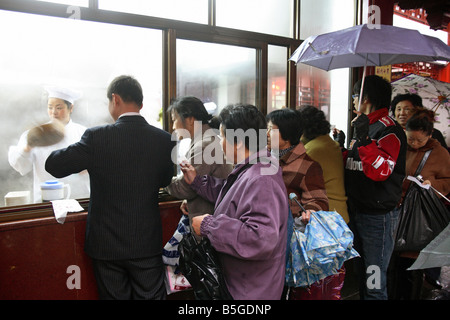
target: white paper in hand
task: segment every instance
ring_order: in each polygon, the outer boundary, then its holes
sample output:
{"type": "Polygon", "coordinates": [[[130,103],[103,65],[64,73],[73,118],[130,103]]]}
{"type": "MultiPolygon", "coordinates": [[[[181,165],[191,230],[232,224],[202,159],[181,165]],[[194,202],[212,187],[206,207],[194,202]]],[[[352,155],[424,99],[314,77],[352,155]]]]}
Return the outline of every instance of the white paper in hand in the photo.
{"type": "Polygon", "coordinates": [[[421,183],[418,179],[412,176],[407,176],[407,179],[411,181],[416,183],[417,184],[421,187],[425,189],[429,189],[430,187],[430,185],[429,184],[425,184],[421,183]]]}

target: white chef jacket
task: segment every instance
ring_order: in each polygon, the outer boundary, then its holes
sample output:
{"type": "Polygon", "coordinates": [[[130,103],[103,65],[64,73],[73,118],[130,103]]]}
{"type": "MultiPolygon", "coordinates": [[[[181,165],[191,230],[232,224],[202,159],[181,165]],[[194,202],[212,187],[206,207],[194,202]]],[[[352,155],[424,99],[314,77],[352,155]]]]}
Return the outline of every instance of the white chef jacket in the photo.
{"type": "MultiPolygon", "coordinates": [[[[71,144],[78,142],[87,128],[70,120],[65,126],[65,134],[63,139],[56,144],[44,147],[33,147],[30,152],[25,152],[24,149],[27,144],[27,137],[28,131],[24,132],[19,139],[17,146],[10,146],[8,154],[8,161],[13,168],[23,176],[33,170],[33,200],[35,203],[42,202],[40,184],[48,180],[57,180],[45,170],[45,161],[52,151],[65,148],[71,144]]],[[[62,179],[56,179],[71,186],[71,194],[70,198],[75,199],[89,197],[89,177],[87,172],[74,174],[62,179]]]]}

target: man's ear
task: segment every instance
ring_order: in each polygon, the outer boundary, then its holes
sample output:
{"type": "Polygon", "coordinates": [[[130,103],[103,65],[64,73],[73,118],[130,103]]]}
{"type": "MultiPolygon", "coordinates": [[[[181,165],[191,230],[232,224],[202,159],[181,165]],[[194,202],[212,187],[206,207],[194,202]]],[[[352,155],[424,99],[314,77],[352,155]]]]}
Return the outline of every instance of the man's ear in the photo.
{"type": "Polygon", "coordinates": [[[116,94],[112,94],[112,100],[115,105],[117,105],[121,103],[122,101],[122,97],[121,99],[120,95],[116,94]]]}

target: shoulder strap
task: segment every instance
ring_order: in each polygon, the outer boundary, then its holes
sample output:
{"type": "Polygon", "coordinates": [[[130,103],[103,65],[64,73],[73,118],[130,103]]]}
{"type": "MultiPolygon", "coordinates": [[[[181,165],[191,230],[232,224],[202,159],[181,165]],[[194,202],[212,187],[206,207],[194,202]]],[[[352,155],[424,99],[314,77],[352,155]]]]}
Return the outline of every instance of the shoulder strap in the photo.
{"type": "Polygon", "coordinates": [[[416,171],[414,175],[414,177],[417,177],[419,175],[423,168],[425,163],[427,160],[432,150],[431,148],[430,150],[426,151],[416,171]]]}

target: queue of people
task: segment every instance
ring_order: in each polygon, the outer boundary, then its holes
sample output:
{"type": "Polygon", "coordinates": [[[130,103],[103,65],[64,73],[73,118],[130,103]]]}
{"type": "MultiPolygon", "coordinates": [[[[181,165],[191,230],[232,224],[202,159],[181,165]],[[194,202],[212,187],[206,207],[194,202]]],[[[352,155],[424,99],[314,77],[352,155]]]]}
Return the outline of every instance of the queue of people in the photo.
{"type": "MultiPolygon", "coordinates": [[[[361,106],[352,122],[354,134],[347,148],[330,137],[330,125],[323,112],[312,106],[303,106],[297,110],[286,109],[276,110],[265,116],[254,105],[236,104],[223,108],[217,118],[210,116],[201,101],[195,97],[181,97],[173,102],[168,110],[176,139],[191,138],[191,143],[180,165],[182,173],[174,177],[173,151],[176,143],[169,133],[148,124],[139,112],[142,107],[143,95],[139,82],[131,76],[120,76],[113,80],[107,90],[110,113],[115,123],[82,130],[82,135],[69,144],[42,157],[46,172],[57,179],[88,171],[90,180],[90,201],[86,228],[85,251],[92,259],[100,299],[165,299],[162,229],[158,206],[158,190],[163,187],[170,194],[183,201],[179,211],[189,216],[191,230],[198,239],[207,238],[219,255],[227,288],[234,299],[284,299],[288,290],[287,300],[305,300],[312,296],[324,299],[339,299],[345,276],[345,268],[309,288],[285,288],[285,273],[289,213],[307,224],[313,211],[337,211],[354,232],[354,246],[359,253],[360,299],[387,299],[387,271],[394,248],[394,238],[401,201],[407,187],[405,176],[412,175],[424,150],[433,149],[431,160],[421,174],[426,182],[446,195],[450,192],[450,155],[433,137],[433,115],[431,111],[402,105],[403,98],[391,102],[391,88],[388,82],[377,76],[366,76],[361,97],[361,80],[354,85],[354,105],[361,106]],[[367,286],[372,266],[378,267],[380,279],[379,286],[367,286]],[[301,205],[288,199],[291,193],[295,194],[301,205]],[[205,153],[210,155],[209,161],[205,161],[205,153]],[[394,116],[388,114],[391,105],[394,116]]],[[[23,142],[16,152],[24,159],[32,148],[23,142]]],[[[70,107],[65,123],[70,123],[70,107]]]]}

